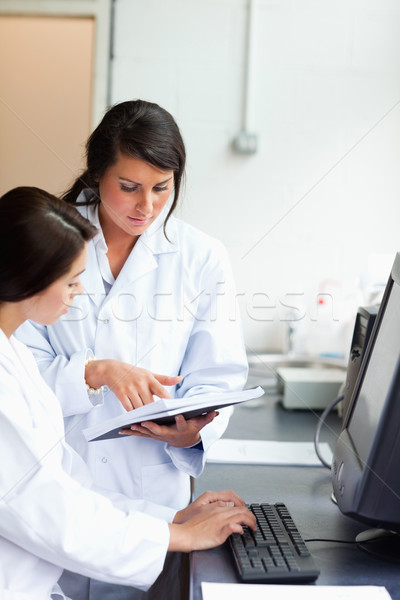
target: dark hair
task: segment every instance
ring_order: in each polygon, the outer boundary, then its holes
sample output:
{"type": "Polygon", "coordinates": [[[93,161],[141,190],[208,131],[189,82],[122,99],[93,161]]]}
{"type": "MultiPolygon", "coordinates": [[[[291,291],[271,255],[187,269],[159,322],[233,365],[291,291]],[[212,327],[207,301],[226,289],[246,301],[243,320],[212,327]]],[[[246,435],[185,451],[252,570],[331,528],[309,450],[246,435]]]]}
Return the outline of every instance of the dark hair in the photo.
{"type": "Polygon", "coordinates": [[[140,159],[162,170],[172,170],[174,174],[174,199],[167,216],[166,222],[177,205],[182,181],[184,176],[186,157],[185,146],[178,127],[172,115],[157,104],[139,100],[135,100],[119,103],[108,110],[100,123],[90,136],[86,145],[86,169],[82,174],[64,194],[63,198],[67,203],[75,204],[79,193],[85,188],[91,188],[94,192],[90,199],[82,204],[91,204],[100,202],[98,190],[98,182],[108,168],[117,161],[118,152],[140,159]]]}
{"type": "Polygon", "coordinates": [[[30,297],[42,291],[68,271],[84,247],[85,242],[89,240],[95,235],[97,230],[73,207],[52,195],[38,188],[32,187],[17,187],[6,193],[0,199],[0,302],[16,302],[30,297]]]}

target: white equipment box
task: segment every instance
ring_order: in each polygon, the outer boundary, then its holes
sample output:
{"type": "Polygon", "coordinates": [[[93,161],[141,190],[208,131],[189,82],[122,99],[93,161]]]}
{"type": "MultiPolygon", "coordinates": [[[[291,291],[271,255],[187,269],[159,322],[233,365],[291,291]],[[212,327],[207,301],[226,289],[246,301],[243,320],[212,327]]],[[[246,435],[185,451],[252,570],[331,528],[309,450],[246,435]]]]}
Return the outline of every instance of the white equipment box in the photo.
{"type": "Polygon", "coordinates": [[[286,409],[319,410],[324,410],[340,393],[340,389],[346,378],[346,371],[338,368],[313,368],[283,367],[277,369],[278,387],[279,391],[282,395],[282,404],[286,409]]]}

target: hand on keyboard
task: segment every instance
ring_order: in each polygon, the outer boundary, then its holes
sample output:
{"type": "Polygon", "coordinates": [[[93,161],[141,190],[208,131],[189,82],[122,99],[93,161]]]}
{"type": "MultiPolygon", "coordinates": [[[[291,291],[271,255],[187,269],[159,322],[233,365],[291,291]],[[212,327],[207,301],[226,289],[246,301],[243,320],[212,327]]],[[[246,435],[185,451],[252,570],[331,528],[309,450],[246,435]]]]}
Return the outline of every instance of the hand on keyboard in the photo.
{"type": "Polygon", "coordinates": [[[187,551],[208,549],[222,544],[233,533],[241,534],[245,531],[256,530],[256,518],[248,509],[242,499],[233,492],[227,491],[221,492],[206,492],[186,508],[176,513],[173,523],[169,525],[170,529],[170,551],[187,551]]]}

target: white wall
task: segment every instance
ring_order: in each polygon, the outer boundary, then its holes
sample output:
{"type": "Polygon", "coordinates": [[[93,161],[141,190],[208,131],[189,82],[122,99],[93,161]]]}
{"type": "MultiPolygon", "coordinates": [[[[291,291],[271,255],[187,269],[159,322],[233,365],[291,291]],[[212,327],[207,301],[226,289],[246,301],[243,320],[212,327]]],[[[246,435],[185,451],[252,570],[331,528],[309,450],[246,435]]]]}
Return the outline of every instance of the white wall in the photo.
{"type": "MultiPolygon", "coordinates": [[[[255,75],[253,125],[260,146],[254,156],[235,155],[230,146],[242,125],[247,0],[116,0],[112,102],[139,97],[160,103],[176,117],[188,149],[187,194],[180,214],[188,221],[224,241],[230,253],[235,271],[246,341],[250,352],[285,347],[288,311],[283,304],[294,306],[311,341],[316,329],[323,327],[316,303],[318,292],[331,294],[335,320],[346,353],[357,305],[370,302],[364,282],[386,281],[394,254],[400,247],[400,2],[396,0],[255,0],[254,71],[255,75]],[[384,267],[375,268],[382,254],[384,267]],[[363,293],[357,291],[361,281],[365,287],[363,293]]],[[[317,347],[309,344],[306,349],[316,351],[317,347]]]]}

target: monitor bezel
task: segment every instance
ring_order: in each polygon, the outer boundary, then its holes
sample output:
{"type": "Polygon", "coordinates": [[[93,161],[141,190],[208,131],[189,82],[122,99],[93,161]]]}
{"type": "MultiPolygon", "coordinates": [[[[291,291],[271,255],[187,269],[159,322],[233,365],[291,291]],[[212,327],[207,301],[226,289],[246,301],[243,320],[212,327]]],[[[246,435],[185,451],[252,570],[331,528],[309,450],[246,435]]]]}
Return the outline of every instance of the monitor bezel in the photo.
{"type": "Polygon", "coordinates": [[[388,389],[368,456],[364,465],[360,458],[349,428],[364,380],[367,373],[394,285],[400,286],[400,254],[397,253],[385,290],[381,304],[360,369],[335,451],[332,463],[332,480],[335,497],[341,511],[345,514],[365,523],[400,531],[400,483],[398,475],[398,467],[400,456],[400,427],[396,427],[396,423],[400,423],[400,359],[397,359],[392,379],[388,389]],[[397,499],[393,502],[393,493],[397,499]]]}

